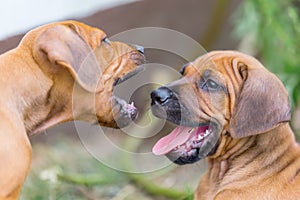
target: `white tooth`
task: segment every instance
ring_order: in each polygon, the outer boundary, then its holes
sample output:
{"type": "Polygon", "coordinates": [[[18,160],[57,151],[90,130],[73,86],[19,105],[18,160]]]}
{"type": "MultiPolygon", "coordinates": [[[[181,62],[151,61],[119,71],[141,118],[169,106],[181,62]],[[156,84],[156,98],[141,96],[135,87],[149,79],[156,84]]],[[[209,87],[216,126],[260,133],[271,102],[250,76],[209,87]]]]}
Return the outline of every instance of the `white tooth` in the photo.
{"type": "Polygon", "coordinates": [[[210,134],[210,131],[208,130],[206,130],[204,136],[206,136],[210,134]]]}
{"type": "Polygon", "coordinates": [[[132,101],[130,105],[134,107],[134,102],[133,103],[132,101]]]}
{"type": "Polygon", "coordinates": [[[202,140],[204,137],[199,134],[198,136],[198,140],[202,140]]]}

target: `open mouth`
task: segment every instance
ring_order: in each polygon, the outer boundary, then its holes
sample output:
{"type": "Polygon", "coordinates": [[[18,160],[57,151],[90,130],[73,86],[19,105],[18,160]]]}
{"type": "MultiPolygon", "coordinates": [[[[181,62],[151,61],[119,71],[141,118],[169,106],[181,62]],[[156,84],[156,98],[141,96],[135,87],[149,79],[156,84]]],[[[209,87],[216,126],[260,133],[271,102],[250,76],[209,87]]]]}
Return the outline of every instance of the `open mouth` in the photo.
{"type": "Polygon", "coordinates": [[[216,144],[218,140],[217,133],[215,126],[210,123],[206,124],[196,127],[191,127],[179,126],[174,129],[171,133],[164,137],[159,140],[154,146],[152,150],[155,155],[166,155],[169,159],[177,164],[184,164],[193,163],[214,152],[216,144]]]}
{"type": "MultiPolygon", "coordinates": [[[[112,102],[113,104],[113,114],[118,127],[122,128],[128,125],[137,117],[138,111],[134,104],[134,102],[127,102],[123,99],[116,96],[113,96],[112,102]]],[[[120,84],[131,78],[139,73],[144,70],[144,66],[143,65],[139,65],[139,66],[122,77],[117,78],[113,83],[113,87],[115,87],[120,84]]]]}

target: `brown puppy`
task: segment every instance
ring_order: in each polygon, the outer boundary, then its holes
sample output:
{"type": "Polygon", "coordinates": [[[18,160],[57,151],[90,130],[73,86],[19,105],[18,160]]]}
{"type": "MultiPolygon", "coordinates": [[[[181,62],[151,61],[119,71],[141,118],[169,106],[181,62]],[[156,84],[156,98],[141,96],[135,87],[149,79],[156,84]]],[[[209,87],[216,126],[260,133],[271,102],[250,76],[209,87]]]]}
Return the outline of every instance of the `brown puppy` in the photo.
{"type": "Polygon", "coordinates": [[[195,193],[195,200],[293,200],[300,199],[300,148],[295,141],[294,135],[288,123],[290,119],[290,110],[287,92],[278,78],[267,70],[262,64],[252,57],[244,54],[232,51],[215,51],[202,56],[182,69],[183,78],[151,92],[152,102],[152,112],[157,116],[168,120],[180,126],[175,129],[172,133],[158,141],[152,151],[158,155],[166,155],[177,164],[185,164],[195,162],[202,158],[207,157],[208,167],[208,172],[203,176],[195,193]]]}
{"type": "Polygon", "coordinates": [[[0,68],[1,72],[0,85],[1,96],[0,101],[0,113],[1,117],[0,124],[0,200],[17,199],[22,185],[28,172],[31,160],[31,147],[28,136],[42,131],[53,125],[67,121],[78,119],[111,127],[124,126],[130,123],[136,115],[135,107],[118,98],[113,96],[113,86],[126,79],[127,73],[131,75],[144,60],[143,48],[137,49],[123,43],[109,41],[103,31],[75,21],[66,21],[43,26],[29,32],[23,39],[18,47],[0,56],[0,68]]]}

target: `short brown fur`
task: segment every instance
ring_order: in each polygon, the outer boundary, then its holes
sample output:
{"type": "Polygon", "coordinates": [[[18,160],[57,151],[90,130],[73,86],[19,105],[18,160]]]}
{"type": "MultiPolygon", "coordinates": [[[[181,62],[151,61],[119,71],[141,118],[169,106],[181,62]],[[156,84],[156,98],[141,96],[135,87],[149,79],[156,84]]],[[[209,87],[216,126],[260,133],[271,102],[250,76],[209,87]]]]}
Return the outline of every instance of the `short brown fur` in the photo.
{"type": "MultiPolygon", "coordinates": [[[[137,67],[144,59],[136,49],[123,43],[113,42],[105,45],[102,40],[107,36],[102,30],[74,21],[64,21],[39,27],[26,34],[17,48],[0,55],[0,89],[1,93],[0,102],[0,113],[1,117],[0,124],[0,200],[16,200],[19,196],[22,185],[29,170],[31,159],[31,147],[28,136],[38,133],[59,123],[76,119],[94,123],[99,122],[102,126],[117,127],[114,117],[118,116],[118,109],[114,112],[112,106],[114,99],[112,93],[113,83],[117,78],[121,77],[137,67]],[[83,70],[79,72],[80,68],[84,62],[89,62],[83,70]]],[[[117,108],[122,109],[121,104],[117,108]]]]}
{"type": "Polygon", "coordinates": [[[234,51],[213,51],[198,58],[183,70],[183,78],[167,85],[176,95],[179,102],[190,112],[186,117],[191,122],[207,122],[213,119],[220,125],[221,134],[218,141],[216,151],[207,157],[208,170],[202,178],[195,193],[195,200],[293,200],[300,199],[300,148],[289,125],[290,113],[288,94],[280,80],[253,57],[234,51]],[[221,90],[210,92],[204,91],[198,84],[205,77],[205,73],[222,86],[221,90]]]}

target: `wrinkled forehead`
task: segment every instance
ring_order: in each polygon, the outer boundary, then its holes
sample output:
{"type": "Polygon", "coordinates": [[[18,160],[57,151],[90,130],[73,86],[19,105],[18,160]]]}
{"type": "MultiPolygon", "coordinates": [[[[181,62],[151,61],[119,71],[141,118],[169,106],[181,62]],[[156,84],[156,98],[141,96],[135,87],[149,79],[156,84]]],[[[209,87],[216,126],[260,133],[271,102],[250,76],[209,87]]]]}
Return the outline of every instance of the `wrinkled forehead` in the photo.
{"type": "Polygon", "coordinates": [[[68,26],[75,30],[80,37],[88,43],[91,47],[93,49],[100,45],[102,40],[106,37],[107,37],[105,32],[103,30],[75,21],[65,21],[67,22],[63,22],[63,24],[68,26]]]}
{"type": "Polygon", "coordinates": [[[223,71],[224,66],[223,65],[222,57],[209,54],[205,54],[205,55],[199,57],[195,60],[192,62],[186,64],[182,67],[181,72],[181,73],[185,75],[198,73],[201,74],[208,70],[208,69],[211,71],[223,71]]]}
{"type": "Polygon", "coordinates": [[[223,73],[231,69],[234,69],[241,65],[247,65],[248,68],[262,68],[262,67],[261,63],[254,58],[245,54],[239,52],[231,51],[215,51],[208,53],[199,57],[194,61],[185,65],[182,70],[185,74],[194,73],[198,73],[202,74],[204,72],[208,69],[213,70],[211,71],[223,73]]]}

